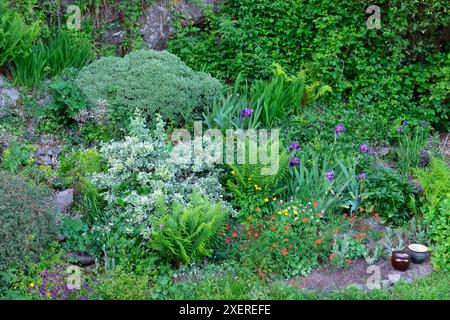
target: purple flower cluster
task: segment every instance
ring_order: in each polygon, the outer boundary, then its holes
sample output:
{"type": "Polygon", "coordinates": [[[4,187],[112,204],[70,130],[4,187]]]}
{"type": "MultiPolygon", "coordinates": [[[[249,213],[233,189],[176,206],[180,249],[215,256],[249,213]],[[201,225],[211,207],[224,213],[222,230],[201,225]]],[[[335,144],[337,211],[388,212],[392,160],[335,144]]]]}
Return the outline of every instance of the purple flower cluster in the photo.
{"type": "Polygon", "coordinates": [[[346,132],[346,130],[342,123],[338,123],[338,124],[335,128],[335,135],[336,137],[346,132]]]}
{"type": "Polygon", "coordinates": [[[422,120],[421,122],[420,120],[420,125],[424,128],[426,128],[428,124],[427,123],[427,122],[422,120]]]}
{"type": "Polygon", "coordinates": [[[93,290],[85,279],[80,279],[82,280],[80,289],[70,289],[68,285],[66,269],[67,265],[57,265],[43,271],[38,275],[41,280],[39,285],[30,287],[29,289],[32,295],[39,298],[58,300],[66,300],[71,299],[86,300],[88,299],[86,295],[81,295],[81,292],[85,293],[93,290]]]}
{"type": "Polygon", "coordinates": [[[359,181],[367,179],[366,178],[366,173],[362,172],[363,173],[359,173],[357,176],[357,180],[359,181]]]}
{"type": "Polygon", "coordinates": [[[333,171],[329,171],[325,173],[325,176],[329,183],[330,183],[334,180],[335,176],[334,172],[333,171]]]}
{"type": "Polygon", "coordinates": [[[241,111],[240,117],[243,119],[247,119],[251,118],[252,114],[254,111],[255,110],[248,108],[246,108],[242,110],[241,111]]]}
{"type": "Polygon", "coordinates": [[[298,143],[294,142],[292,142],[289,147],[289,151],[291,152],[296,151],[300,149],[300,145],[298,143]]]}
{"type": "Polygon", "coordinates": [[[358,152],[363,153],[369,153],[369,150],[367,144],[363,143],[363,145],[362,143],[358,149],[358,152]]]}
{"type": "Polygon", "coordinates": [[[298,166],[300,165],[300,159],[297,157],[292,156],[291,158],[290,156],[290,160],[289,162],[291,167],[298,166]]]}

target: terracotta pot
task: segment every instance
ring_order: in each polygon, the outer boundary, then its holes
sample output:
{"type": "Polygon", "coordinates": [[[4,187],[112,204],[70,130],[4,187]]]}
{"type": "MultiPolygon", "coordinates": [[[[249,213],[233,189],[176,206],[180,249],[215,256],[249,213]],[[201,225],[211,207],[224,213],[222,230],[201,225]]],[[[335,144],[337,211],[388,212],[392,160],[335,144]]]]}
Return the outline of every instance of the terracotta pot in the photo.
{"type": "Polygon", "coordinates": [[[406,271],[408,268],[411,262],[411,255],[408,253],[404,251],[393,251],[391,259],[391,263],[394,268],[395,269],[399,271],[406,271]]]}

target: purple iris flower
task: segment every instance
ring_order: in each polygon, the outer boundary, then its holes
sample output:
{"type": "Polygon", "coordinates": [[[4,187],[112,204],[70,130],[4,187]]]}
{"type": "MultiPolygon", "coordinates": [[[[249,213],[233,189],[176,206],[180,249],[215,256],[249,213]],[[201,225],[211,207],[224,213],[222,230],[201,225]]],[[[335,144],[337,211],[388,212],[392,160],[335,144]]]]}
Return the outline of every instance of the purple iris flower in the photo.
{"type": "Polygon", "coordinates": [[[403,132],[403,128],[402,127],[398,127],[397,130],[398,133],[402,133],[403,132]]]}
{"type": "Polygon", "coordinates": [[[251,117],[253,112],[254,112],[254,110],[249,108],[246,108],[242,110],[241,111],[240,117],[243,119],[249,118],[251,117]]]}
{"type": "Polygon", "coordinates": [[[293,142],[290,144],[289,151],[292,152],[300,149],[300,145],[298,143],[294,142],[293,142]]]}
{"type": "Polygon", "coordinates": [[[408,125],[408,121],[406,120],[402,120],[401,125],[404,126],[408,125]]]}
{"type": "Polygon", "coordinates": [[[427,126],[427,122],[425,121],[420,121],[420,125],[424,128],[428,127],[427,126]]]}
{"type": "Polygon", "coordinates": [[[367,144],[361,144],[359,148],[358,147],[358,152],[361,152],[368,153],[369,151],[367,144]]]}
{"type": "Polygon", "coordinates": [[[364,173],[360,173],[357,175],[357,179],[358,181],[362,180],[365,180],[366,178],[366,173],[362,172],[364,173]]]}
{"type": "Polygon", "coordinates": [[[342,123],[338,123],[338,124],[335,128],[335,136],[339,136],[341,134],[346,132],[346,130],[342,123]]]}
{"type": "Polygon", "coordinates": [[[325,176],[330,183],[334,180],[335,176],[333,171],[328,171],[330,172],[327,172],[326,171],[325,176]]]}
{"type": "Polygon", "coordinates": [[[300,159],[297,157],[290,157],[290,167],[299,166],[300,162],[300,159]]]}

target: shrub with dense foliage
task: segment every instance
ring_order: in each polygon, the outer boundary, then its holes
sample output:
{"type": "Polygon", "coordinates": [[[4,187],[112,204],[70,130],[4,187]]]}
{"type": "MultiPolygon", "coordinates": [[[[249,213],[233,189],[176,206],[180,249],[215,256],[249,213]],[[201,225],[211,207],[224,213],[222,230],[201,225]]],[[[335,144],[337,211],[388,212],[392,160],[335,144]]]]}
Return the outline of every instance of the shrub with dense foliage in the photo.
{"type": "MultiPolygon", "coordinates": [[[[100,149],[100,153],[107,163],[105,172],[94,174],[92,180],[99,189],[107,203],[105,210],[106,218],[103,225],[94,227],[94,231],[103,239],[109,239],[107,246],[109,250],[124,250],[124,254],[132,253],[126,249],[132,247],[139,248],[150,239],[155,231],[159,229],[159,217],[155,212],[157,200],[163,197],[168,204],[174,201],[184,205],[189,202],[190,194],[195,190],[215,203],[221,203],[224,192],[219,179],[220,170],[216,169],[213,164],[179,164],[172,155],[171,146],[166,143],[167,136],[164,129],[164,124],[160,118],[153,133],[146,129],[143,118],[137,117],[132,120],[130,136],[126,137],[124,141],[113,142],[106,144],[100,149]]],[[[140,255],[145,255],[145,249],[136,249],[140,255]]],[[[223,204],[226,208],[231,209],[229,205],[223,204]]]]}
{"type": "Polygon", "coordinates": [[[102,58],[81,70],[76,82],[89,100],[94,104],[99,100],[106,100],[113,111],[111,116],[120,123],[126,123],[129,115],[138,109],[142,111],[143,116],[154,125],[155,114],[159,112],[165,121],[178,126],[199,118],[204,108],[210,104],[219,93],[221,89],[221,85],[218,80],[205,73],[193,71],[188,67],[176,56],[167,52],[159,52],[151,50],[141,50],[131,53],[124,58],[110,57],[102,58]]]}
{"type": "Polygon", "coordinates": [[[44,250],[45,246],[55,235],[55,225],[57,217],[57,213],[54,207],[48,190],[30,185],[21,178],[2,171],[0,172],[0,271],[4,271],[7,268],[14,265],[23,265],[28,258],[32,259],[37,257],[44,250]]]}
{"type": "Polygon", "coordinates": [[[431,226],[431,237],[434,243],[434,249],[432,259],[434,266],[438,269],[443,270],[448,272],[450,265],[450,179],[450,169],[447,162],[438,158],[434,158],[431,162],[431,168],[417,171],[419,179],[424,188],[426,200],[423,208],[425,221],[431,226]]]}

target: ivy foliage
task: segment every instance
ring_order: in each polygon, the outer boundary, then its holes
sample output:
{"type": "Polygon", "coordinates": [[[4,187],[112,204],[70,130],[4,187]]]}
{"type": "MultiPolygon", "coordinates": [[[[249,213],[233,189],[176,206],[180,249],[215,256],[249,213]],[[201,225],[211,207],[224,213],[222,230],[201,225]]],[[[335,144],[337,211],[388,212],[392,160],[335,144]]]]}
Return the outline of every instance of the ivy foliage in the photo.
{"type": "Polygon", "coordinates": [[[391,121],[406,114],[430,122],[435,126],[448,128],[449,94],[449,31],[450,19],[448,1],[444,0],[429,1],[419,0],[404,1],[398,0],[381,0],[377,2],[380,12],[380,29],[369,29],[367,22],[375,12],[366,13],[368,6],[367,1],[359,0],[343,2],[338,0],[229,0],[224,2],[218,13],[211,11],[204,24],[180,28],[168,48],[194,69],[203,69],[220,78],[233,81],[241,71],[250,79],[269,78],[269,65],[275,62],[287,67],[289,74],[306,64],[317,73],[317,77],[332,87],[335,93],[329,102],[334,105],[347,104],[348,108],[366,108],[377,113],[384,113],[391,121]]]}

